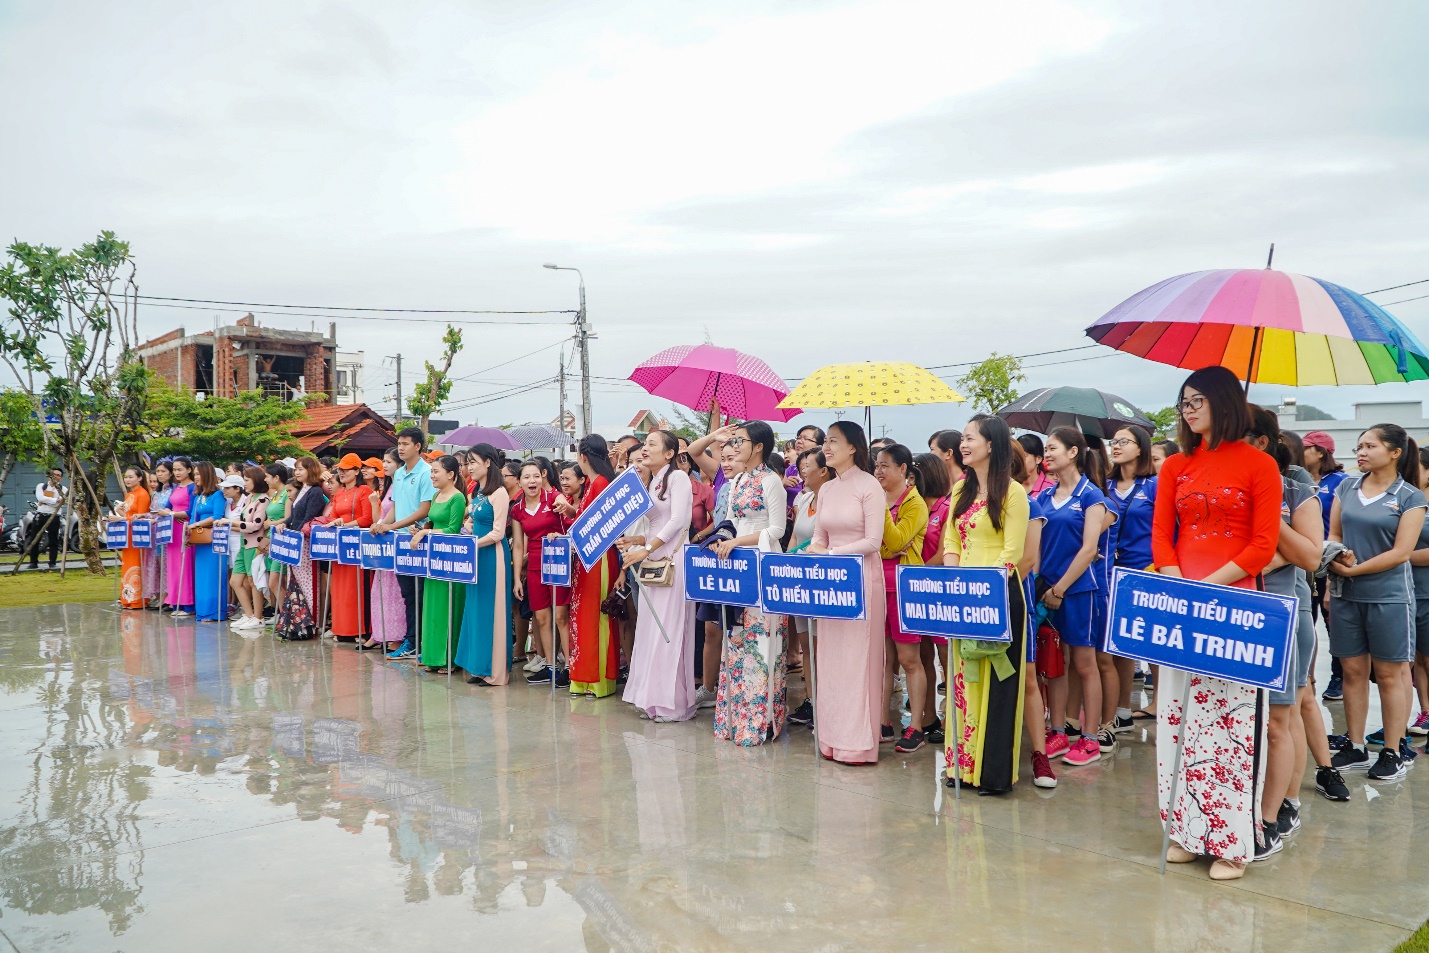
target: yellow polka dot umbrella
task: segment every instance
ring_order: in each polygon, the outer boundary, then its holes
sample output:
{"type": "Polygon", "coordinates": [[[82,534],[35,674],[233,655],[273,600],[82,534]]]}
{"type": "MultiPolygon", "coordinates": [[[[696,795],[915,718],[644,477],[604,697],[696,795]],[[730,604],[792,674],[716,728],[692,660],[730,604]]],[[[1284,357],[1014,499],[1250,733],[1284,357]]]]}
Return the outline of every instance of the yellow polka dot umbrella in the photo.
{"type": "Polygon", "coordinates": [[[936,403],[961,402],[965,399],[925,368],[907,362],[857,362],[834,364],[820,368],[797,385],[778,406],[785,407],[832,409],[837,408],[862,407],[870,409],[874,407],[906,406],[936,403]]]}

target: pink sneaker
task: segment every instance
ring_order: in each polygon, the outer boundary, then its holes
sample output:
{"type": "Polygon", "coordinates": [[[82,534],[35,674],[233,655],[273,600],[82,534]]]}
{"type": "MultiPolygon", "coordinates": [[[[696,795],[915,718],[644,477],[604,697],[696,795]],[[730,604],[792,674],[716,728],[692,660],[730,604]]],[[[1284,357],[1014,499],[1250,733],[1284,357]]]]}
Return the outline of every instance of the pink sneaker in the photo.
{"type": "Polygon", "coordinates": [[[1063,757],[1070,749],[1070,744],[1066,734],[1048,730],[1046,738],[1046,754],[1049,759],[1063,757]]]}
{"type": "Polygon", "coordinates": [[[1063,759],[1065,765],[1080,766],[1098,761],[1101,757],[1100,747],[1095,737],[1083,736],[1070,746],[1063,759]]]}

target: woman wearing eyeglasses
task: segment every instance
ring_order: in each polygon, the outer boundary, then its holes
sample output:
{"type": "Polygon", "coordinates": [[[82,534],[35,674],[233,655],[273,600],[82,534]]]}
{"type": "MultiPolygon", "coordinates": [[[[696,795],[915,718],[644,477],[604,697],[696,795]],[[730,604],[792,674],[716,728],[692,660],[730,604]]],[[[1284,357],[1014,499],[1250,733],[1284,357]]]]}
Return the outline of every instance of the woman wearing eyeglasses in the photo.
{"type": "MultiPolygon", "coordinates": [[[[1168,457],[1158,477],[1161,489],[1154,504],[1152,558],[1162,574],[1252,590],[1275,555],[1280,535],[1282,481],[1275,459],[1241,441],[1253,424],[1240,382],[1227,368],[1216,366],[1197,370],[1184,381],[1179,402],[1181,453],[1168,457]]],[[[1162,820],[1170,825],[1169,863],[1186,863],[1205,855],[1214,858],[1209,877],[1219,881],[1239,879],[1268,838],[1260,823],[1260,802],[1265,782],[1266,693],[1237,683],[1163,667],[1158,680],[1157,728],[1158,794],[1162,820]],[[1182,732],[1185,737],[1175,804],[1170,803],[1176,747],[1182,732]]]]}
{"type": "MultiPolygon", "coordinates": [[[[1144,571],[1152,567],[1151,528],[1158,484],[1151,458],[1150,436],[1138,426],[1119,429],[1108,444],[1112,468],[1106,491],[1107,502],[1117,516],[1117,532],[1113,563],[1116,567],[1144,571]]],[[[1111,723],[1115,733],[1130,732],[1133,726],[1133,716],[1130,708],[1134,664],[1132,659],[1101,653],[1098,662],[1110,667],[1109,674],[1104,668],[1103,689],[1103,721],[1111,723]]],[[[1154,712],[1143,709],[1139,715],[1144,718],[1154,718],[1154,712]]]]}

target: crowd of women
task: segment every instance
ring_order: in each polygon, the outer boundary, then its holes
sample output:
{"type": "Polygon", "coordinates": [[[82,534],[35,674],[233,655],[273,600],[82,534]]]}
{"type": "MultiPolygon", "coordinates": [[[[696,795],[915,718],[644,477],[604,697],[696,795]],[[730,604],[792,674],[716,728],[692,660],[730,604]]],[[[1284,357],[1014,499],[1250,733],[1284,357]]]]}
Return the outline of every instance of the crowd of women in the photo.
{"type": "Polygon", "coordinates": [[[163,609],[257,634],[266,624],[282,639],[331,638],[482,687],[507,685],[518,663],[527,681],[601,699],[618,691],[645,719],[678,723],[712,708],[714,734],[737,745],[761,745],[796,725],[815,724],[821,756],[850,765],[875,763],[884,744],[906,757],[928,744],[943,745],[948,777],[994,797],[1018,783],[1027,745],[1033,785],[1056,787],[1053,760],[1072,771],[1110,756],[1139,722],[1156,725],[1158,788],[1173,863],[1212,857],[1211,878],[1236,879],[1298,829],[1301,781],[1313,757],[1316,791],[1332,801],[1348,801],[1347,770],[1379,782],[1401,779],[1416,755],[1408,736],[1429,734],[1429,553],[1420,452],[1400,426],[1380,423],[1358,437],[1356,476],[1346,477],[1329,434],[1281,432],[1275,413],[1249,404],[1231,372],[1215,366],[1191,373],[1178,396],[1180,439],[1156,441],[1133,425],[1104,440],[1067,427],[1014,438],[1001,418],[979,414],[964,430],[933,433],[924,454],[886,437],[869,443],[856,423],[803,427],[780,455],[772,428],[758,421],[720,428],[691,443],[665,430],[616,442],[585,436],[574,461],[512,460],[485,443],[456,454],[428,451],[420,429],[404,429],[385,458],[300,459],[225,469],[179,457],[127,471],[120,519],[174,518],[174,539],[164,550],[123,552],[122,605],[163,609]],[[1271,693],[1184,671],[1146,669],[1105,651],[1111,571],[1116,566],[1278,593],[1299,600],[1299,619],[1287,689],[1271,693]],[[866,607],[861,621],[808,620],[686,600],[680,549],[693,543],[726,557],[733,549],[864,555],[866,607]],[[269,530],[361,526],[375,533],[464,533],[477,538],[478,581],[468,586],[312,560],[309,546],[291,570],[268,559],[269,530]],[[900,629],[894,590],[898,565],[1005,567],[1014,620],[1011,645],[920,636],[900,629]],[[563,534],[625,467],[646,483],[654,508],[591,568],[575,560],[570,588],[541,584],[542,542],[563,534]],[[1324,613],[1335,674],[1323,698],[1344,700],[1346,735],[1328,735],[1312,681],[1316,616],[1324,613]],[[222,524],[237,535],[227,593],[211,532],[222,524]],[[1385,726],[1366,735],[1371,679],[1377,687],[1385,726]],[[1174,750],[1184,733],[1180,775],[1173,784],[1174,750]],[[794,678],[801,704],[788,711],[789,682],[794,678]],[[1132,710],[1138,681],[1149,704],[1132,710]]]}

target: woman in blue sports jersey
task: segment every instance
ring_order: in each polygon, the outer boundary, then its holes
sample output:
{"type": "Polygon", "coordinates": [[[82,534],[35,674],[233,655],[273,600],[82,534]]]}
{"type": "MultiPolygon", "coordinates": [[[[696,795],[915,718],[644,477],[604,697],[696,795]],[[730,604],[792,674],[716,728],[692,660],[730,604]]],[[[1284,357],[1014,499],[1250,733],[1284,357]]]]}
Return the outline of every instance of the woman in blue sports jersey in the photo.
{"type": "MultiPolygon", "coordinates": [[[[1151,527],[1157,485],[1149,435],[1140,427],[1119,429],[1109,444],[1112,466],[1106,491],[1108,505],[1117,515],[1114,565],[1119,568],[1145,570],[1152,566],[1151,527]]],[[[1108,656],[1099,655],[1099,662],[1109,663],[1115,678],[1115,692],[1108,691],[1108,681],[1104,677],[1103,719],[1111,723],[1116,734],[1128,731],[1134,726],[1130,709],[1134,662],[1128,658],[1108,656]]],[[[1154,709],[1142,709],[1142,716],[1154,718],[1154,709]]]]}
{"type": "MultiPolygon", "coordinates": [[[[1045,519],[1040,549],[1042,602],[1051,610],[1050,622],[1059,632],[1081,686],[1085,722],[1094,722],[1100,715],[1102,703],[1101,681],[1097,666],[1092,616],[1097,584],[1090,568],[1096,556],[1106,510],[1105,495],[1084,475],[1089,455],[1085,437],[1076,429],[1064,427],[1054,430],[1047,441],[1044,460],[1047,471],[1058,481],[1037,496],[1045,519]]],[[[1046,749],[1049,757],[1062,756],[1067,765],[1078,766],[1100,760],[1102,742],[1113,748],[1116,739],[1110,727],[1094,732],[1087,731],[1073,744],[1069,744],[1065,731],[1068,693],[1067,674],[1049,683],[1050,730],[1046,749]]]]}
{"type": "MultiPolygon", "coordinates": [[[[1340,484],[1347,476],[1343,466],[1335,458],[1335,444],[1332,436],[1324,431],[1311,431],[1303,436],[1304,467],[1315,481],[1321,505],[1325,538],[1329,537],[1332,508],[1340,484]]],[[[1313,596],[1311,609],[1314,620],[1324,613],[1327,633],[1331,624],[1328,611],[1327,595],[1329,580],[1327,575],[1314,575],[1311,580],[1313,596]]],[[[1331,657],[1331,677],[1322,696],[1326,701],[1338,701],[1343,698],[1342,687],[1343,679],[1340,659],[1331,657]]]]}
{"type": "Polygon", "coordinates": [[[1013,479],[1021,483],[1029,494],[1029,517],[1022,559],[1016,568],[1023,580],[1025,605],[1028,609],[1024,678],[1024,726],[1032,749],[1031,758],[1035,786],[1048,789],[1057,787],[1057,778],[1051,767],[1046,748],[1047,736],[1046,711],[1036,667],[1037,617],[1036,578],[1040,560],[1041,531],[1046,519],[1032,489],[1045,475],[1040,468],[1040,455],[1035,469],[1028,467],[1025,456],[1021,459],[1016,451],[1022,445],[1019,440],[1013,441],[1013,479]]]}

